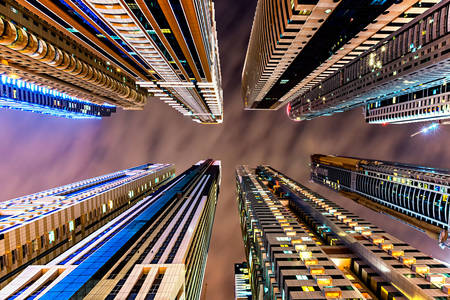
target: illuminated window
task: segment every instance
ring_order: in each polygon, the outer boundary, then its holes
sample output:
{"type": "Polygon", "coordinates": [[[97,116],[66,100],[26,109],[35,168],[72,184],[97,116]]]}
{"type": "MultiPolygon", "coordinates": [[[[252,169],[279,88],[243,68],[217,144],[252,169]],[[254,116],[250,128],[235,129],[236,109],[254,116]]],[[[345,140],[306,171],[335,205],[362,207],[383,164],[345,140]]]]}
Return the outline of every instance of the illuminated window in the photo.
{"type": "Polygon", "coordinates": [[[69,223],[69,231],[73,231],[74,229],[74,223],[75,222],[71,221],[69,223]]]}
{"type": "Polygon", "coordinates": [[[50,244],[55,241],[55,236],[54,231],[50,231],[49,234],[49,242],[50,244]]]}
{"type": "Polygon", "coordinates": [[[102,208],[103,213],[106,213],[106,204],[104,204],[103,203],[102,208]]]}
{"type": "Polygon", "coordinates": [[[352,274],[346,274],[348,275],[344,275],[350,280],[355,280],[354,276],[350,275],[352,274]]]}
{"type": "Polygon", "coordinates": [[[159,181],[159,178],[155,178],[155,183],[156,185],[159,181]]]}
{"type": "Polygon", "coordinates": [[[289,250],[284,250],[283,253],[286,254],[292,254],[293,252],[289,250]]]}
{"type": "Polygon", "coordinates": [[[306,292],[310,292],[315,291],[314,287],[310,286],[302,286],[302,290],[306,292]]]}
{"type": "Polygon", "coordinates": [[[108,203],[109,205],[109,209],[113,209],[113,202],[111,199],[108,203]]]}
{"type": "Polygon", "coordinates": [[[308,280],[308,276],[304,275],[296,275],[296,279],[299,280],[308,280]]]}

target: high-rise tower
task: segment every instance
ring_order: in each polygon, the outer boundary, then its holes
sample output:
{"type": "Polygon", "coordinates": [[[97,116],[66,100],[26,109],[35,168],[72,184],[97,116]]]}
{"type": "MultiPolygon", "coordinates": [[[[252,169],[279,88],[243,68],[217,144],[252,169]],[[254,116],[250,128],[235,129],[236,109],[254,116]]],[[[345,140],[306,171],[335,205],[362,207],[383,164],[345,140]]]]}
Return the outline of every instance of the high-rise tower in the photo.
{"type": "Polygon", "coordinates": [[[370,123],[402,123],[445,119],[450,117],[450,108],[447,103],[450,92],[447,83],[450,78],[450,45],[448,41],[450,36],[449,15],[450,3],[446,0],[434,5],[431,1],[421,1],[382,28],[373,44],[365,48],[350,60],[333,68],[328,72],[322,72],[321,79],[299,90],[288,107],[288,115],[295,120],[307,120],[360,107],[364,107],[366,121],[370,123]],[[402,18],[411,16],[409,12],[419,13],[413,20],[403,25],[402,18]]]}
{"type": "Polygon", "coordinates": [[[372,209],[386,213],[412,225],[422,231],[439,240],[442,246],[448,245],[448,234],[450,226],[450,206],[449,202],[450,186],[450,175],[449,170],[445,170],[413,165],[375,160],[316,154],[311,156],[311,178],[314,182],[322,184],[341,192],[346,196],[372,209]]]}
{"type": "Polygon", "coordinates": [[[108,1],[75,0],[63,1],[6,0],[0,7],[0,52],[2,59],[0,71],[13,80],[19,79],[26,92],[8,92],[3,106],[13,107],[12,102],[19,108],[37,111],[67,112],[69,117],[89,115],[90,110],[96,110],[95,116],[105,115],[108,111],[102,112],[112,105],[134,110],[143,108],[149,95],[158,97],[183,114],[200,123],[221,123],[223,116],[221,78],[213,1],[198,0],[176,1],[161,0],[141,1],[108,1]],[[28,87],[32,84],[41,92],[45,90],[44,97],[36,97],[32,92],[37,90],[28,87]]]}
{"type": "Polygon", "coordinates": [[[328,299],[332,298],[387,299],[446,299],[450,291],[450,284],[448,277],[450,270],[446,265],[430,257],[363,219],[344,209],[328,199],[324,198],[279,172],[267,166],[260,166],[257,168],[239,167],[236,175],[241,224],[245,248],[250,271],[253,295],[261,295],[261,299],[328,299]]]}
{"type": "MultiPolygon", "coordinates": [[[[421,14],[440,0],[420,1],[416,0],[400,1],[345,0],[339,1],[324,0],[314,1],[287,1],[259,0],[257,6],[242,76],[242,90],[245,109],[277,109],[287,103],[302,96],[310,89],[317,86],[325,79],[353,60],[358,60],[360,55],[421,14]]],[[[344,83],[348,82],[346,77],[344,83]]]]}
{"type": "Polygon", "coordinates": [[[44,264],[62,253],[124,211],[134,205],[146,195],[158,188],[161,184],[171,179],[174,174],[174,166],[166,164],[148,164],[132,168],[54,188],[0,203],[0,287],[4,285],[30,264],[44,264]]]}
{"type": "Polygon", "coordinates": [[[25,297],[40,297],[40,299],[162,299],[200,299],[201,290],[220,183],[220,161],[206,160],[199,162],[131,207],[47,264],[30,266],[0,292],[0,299],[16,296],[25,297]]]}
{"type": "Polygon", "coordinates": [[[293,213],[284,205],[283,201],[275,196],[253,170],[245,166],[237,168],[236,178],[241,226],[249,272],[253,299],[325,299],[329,298],[352,299],[364,297],[332,260],[305,228],[304,223],[298,221],[293,213]]]}

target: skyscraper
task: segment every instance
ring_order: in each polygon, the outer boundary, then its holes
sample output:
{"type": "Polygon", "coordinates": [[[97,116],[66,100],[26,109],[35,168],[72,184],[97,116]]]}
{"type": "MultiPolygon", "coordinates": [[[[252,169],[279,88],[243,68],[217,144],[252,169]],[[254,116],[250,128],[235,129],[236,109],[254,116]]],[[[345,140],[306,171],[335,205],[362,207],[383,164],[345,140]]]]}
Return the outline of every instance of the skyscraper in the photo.
{"type": "Polygon", "coordinates": [[[8,96],[8,106],[12,100],[31,110],[44,109],[61,112],[84,113],[85,108],[77,107],[78,102],[93,102],[92,106],[101,112],[94,104],[101,105],[105,103],[127,109],[143,109],[149,95],[158,97],[183,114],[200,123],[221,123],[223,116],[223,107],[219,56],[213,2],[203,0],[175,1],[114,1],[106,3],[87,0],[79,1],[61,1],[7,0],[0,6],[1,20],[0,52],[3,56],[0,71],[14,79],[20,78],[21,82],[33,83],[41,88],[64,96],[60,99],[36,99],[29,94],[8,96]]]}
{"type": "Polygon", "coordinates": [[[174,173],[174,166],[166,164],[147,164],[140,166],[54,188],[0,203],[0,288],[30,264],[44,264],[62,253],[124,211],[134,205],[144,196],[158,188],[161,184],[171,179],[174,173]]]}
{"type": "Polygon", "coordinates": [[[241,226],[247,260],[249,267],[251,289],[254,299],[321,299],[334,298],[347,299],[364,298],[358,290],[318,244],[305,229],[303,223],[298,221],[295,216],[269,189],[254,171],[245,166],[237,168],[236,178],[241,226]]]}
{"type": "Polygon", "coordinates": [[[314,182],[322,184],[341,192],[346,196],[374,210],[387,213],[412,225],[422,231],[439,240],[441,246],[449,246],[448,235],[450,224],[450,206],[449,202],[450,186],[450,175],[449,170],[445,170],[405,164],[374,160],[315,154],[311,156],[311,178],[314,182]]]}
{"type": "Polygon", "coordinates": [[[199,162],[131,207],[47,264],[30,266],[0,292],[0,298],[15,297],[42,297],[39,299],[136,299],[199,299],[201,290],[220,183],[220,161],[206,160],[199,162]]]}
{"type": "MultiPolygon", "coordinates": [[[[444,119],[450,117],[450,108],[447,104],[449,93],[447,83],[450,78],[450,46],[448,42],[450,29],[448,12],[450,4],[446,0],[434,5],[411,21],[392,33],[384,31],[375,45],[353,59],[349,62],[336,68],[321,80],[300,91],[288,108],[289,116],[295,120],[306,120],[348,110],[357,107],[364,107],[366,121],[370,123],[400,123],[444,119]]],[[[397,20],[393,20],[386,28],[399,28],[401,24],[397,20]]],[[[424,8],[429,7],[433,3],[427,2],[424,8]]],[[[417,2],[422,6],[423,2],[417,2]]]]}
{"type": "MultiPolygon", "coordinates": [[[[245,62],[242,77],[242,89],[245,109],[276,109],[297,98],[301,99],[311,88],[321,86],[321,82],[336,72],[349,62],[359,60],[360,55],[409,22],[439,1],[389,1],[355,0],[331,1],[326,0],[312,1],[284,1],[259,0],[257,6],[245,62]]],[[[298,117],[297,111],[292,117],[298,117]]],[[[288,111],[294,107],[289,106],[288,111]]]]}
{"type": "Polygon", "coordinates": [[[252,170],[247,167],[240,167],[237,171],[237,178],[239,209],[245,247],[250,269],[251,279],[254,295],[264,294],[263,299],[307,299],[344,298],[351,297],[365,299],[447,299],[450,289],[448,277],[450,270],[447,266],[417,250],[370,223],[301,185],[279,172],[267,166],[261,166],[252,170]]]}

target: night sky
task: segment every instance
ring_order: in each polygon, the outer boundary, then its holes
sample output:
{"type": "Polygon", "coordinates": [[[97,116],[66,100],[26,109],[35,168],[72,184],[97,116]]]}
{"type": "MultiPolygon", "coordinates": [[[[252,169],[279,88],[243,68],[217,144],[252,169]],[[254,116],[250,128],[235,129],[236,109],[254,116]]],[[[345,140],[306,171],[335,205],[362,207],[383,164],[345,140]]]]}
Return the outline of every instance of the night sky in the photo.
{"type": "Polygon", "coordinates": [[[431,136],[418,136],[412,139],[408,136],[420,128],[420,124],[388,126],[368,125],[363,120],[362,109],[299,123],[289,121],[284,108],[279,111],[244,111],[240,94],[240,82],[243,63],[256,4],[256,0],[215,0],[223,81],[225,114],[223,125],[200,125],[186,118],[156,98],[150,100],[144,111],[120,111],[111,117],[100,120],[71,120],[18,111],[0,110],[0,199],[5,200],[149,162],[175,162],[178,174],[199,160],[207,158],[221,159],[223,168],[221,191],[216,213],[205,279],[206,287],[206,299],[223,300],[232,299],[234,294],[233,263],[242,261],[244,257],[236,203],[234,169],[239,163],[254,166],[261,163],[268,164],[326,196],[434,257],[450,262],[450,250],[443,251],[437,247],[437,243],[407,226],[384,215],[375,213],[322,187],[309,182],[309,155],[315,153],[344,155],[404,162],[435,167],[450,168],[450,128],[442,128],[431,136]]]}

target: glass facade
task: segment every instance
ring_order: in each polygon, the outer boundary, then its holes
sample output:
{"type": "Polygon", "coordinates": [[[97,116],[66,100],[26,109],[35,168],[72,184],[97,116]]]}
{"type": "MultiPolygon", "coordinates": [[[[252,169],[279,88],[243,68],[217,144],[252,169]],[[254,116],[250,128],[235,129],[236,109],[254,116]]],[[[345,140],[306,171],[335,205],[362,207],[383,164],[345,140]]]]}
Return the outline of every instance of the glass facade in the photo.
{"type": "Polygon", "coordinates": [[[269,178],[260,172],[259,167],[255,170],[245,166],[239,166],[236,171],[237,197],[242,233],[248,267],[248,280],[252,293],[252,299],[278,300],[289,299],[323,299],[334,298],[347,299],[364,298],[358,289],[346,276],[323,247],[320,238],[312,233],[307,224],[296,217],[294,211],[285,204],[286,198],[275,191],[268,183],[269,178]]]}
{"type": "MultiPolygon", "coordinates": [[[[450,66],[448,62],[448,57],[450,53],[448,39],[449,32],[448,19],[449,3],[441,2],[437,4],[429,3],[428,7],[419,7],[419,3],[415,4],[418,9],[428,9],[406,25],[382,38],[374,45],[366,49],[347,63],[340,66],[330,73],[325,78],[306,89],[292,101],[289,113],[290,118],[294,120],[306,120],[352,109],[359,106],[378,106],[385,101],[401,98],[408,94],[416,95],[433,88],[446,84],[450,77],[450,66]]],[[[420,113],[402,112],[394,117],[403,117],[410,116],[410,118],[401,118],[404,123],[408,121],[447,118],[449,114],[420,116],[420,113]]],[[[427,98],[422,101],[416,102],[414,108],[418,110],[429,110],[427,98]]],[[[434,107],[433,112],[438,108],[434,107]]]]}
{"type": "MultiPolygon", "coordinates": [[[[316,193],[269,166],[259,166],[256,172],[265,184],[279,198],[284,199],[284,206],[289,208],[302,223],[306,224],[311,233],[310,238],[324,246],[325,252],[330,251],[333,255],[331,259],[344,273],[346,279],[350,280],[361,293],[365,299],[442,299],[448,296],[447,278],[450,277],[450,270],[448,266],[432,258],[357,215],[341,207],[332,201],[316,193]]],[[[329,280],[334,283],[337,278],[331,274],[329,278],[323,274],[328,272],[327,268],[322,268],[316,266],[311,271],[322,282],[329,280]]],[[[350,158],[340,161],[341,165],[349,166],[350,158]]],[[[305,291],[315,289],[312,285],[304,286],[305,291]]],[[[315,256],[314,252],[310,254],[301,252],[300,256],[315,256]]],[[[298,248],[305,248],[304,244],[298,244],[298,248]]],[[[299,274],[297,280],[305,279],[299,274]]],[[[346,290],[343,286],[340,290],[346,290]]],[[[289,299],[298,299],[294,297],[289,299]]]]}
{"type": "MultiPolygon", "coordinates": [[[[117,216],[135,205],[147,195],[160,186],[154,182],[158,179],[163,183],[171,179],[174,169],[172,165],[160,164],[146,164],[140,166],[89,179],[3,202],[0,206],[0,213],[4,216],[0,220],[0,287],[4,286],[28,266],[32,264],[45,264],[55,257],[76,244],[117,216]],[[129,192],[133,192],[131,198],[129,192]]],[[[78,259],[79,263],[88,258],[88,254],[78,259]]],[[[105,231],[113,230],[113,226],[109,229],[105,231]]]]}
{"type": "Polygon", "coordinates": [[[133,299],[137,297],[148,299],[199,299],[201,290],[220,183],[220,161],[206,160],[198,163],[176,177],[170,171],[159,178],[160,185],[156,185],[156,179],[141,184],[138,192],[154,185],[154,190],[139,199],[135,205],[122,212],[110,221],[58,256],[46,265],[30,266],[0,291],[0,298],[4,299],[19,293],[27,298],[35,294],[44,299],[52,299],[56,297],[64,299],[74,298],[95,299],[133,299]],[[31,278],[40,285],[23,285],[24,281],[29,282],[31,278]]]}
{"type": "Polygon", "coordinates": [[[445,232],[449,231],[450,206],[448,197],[450,193],[449,179],[450,179],[449,171],[395,163],[362,159],[353,159],[355,164],[342,166],[340,157],[312,155],[311,177],[315,182],[323,184],[340,191],[354,193],[387,208],[439,228],[445,232]]]}

